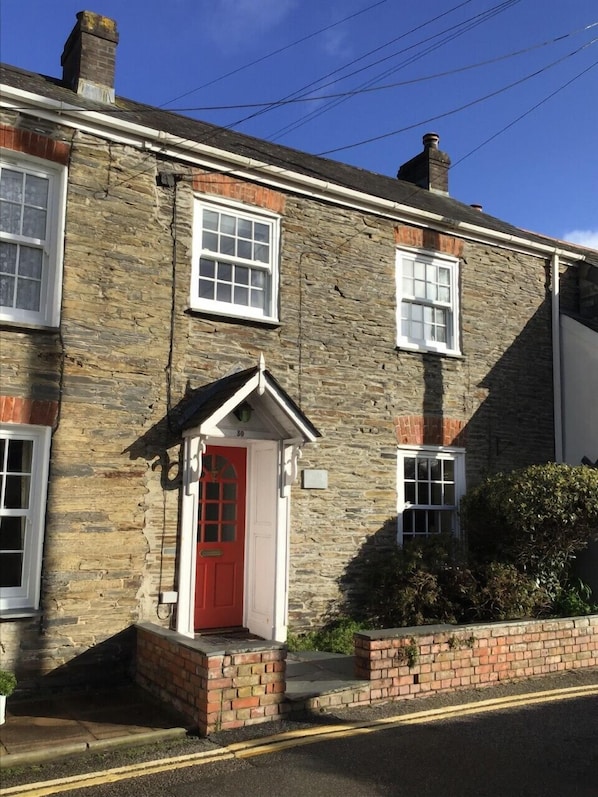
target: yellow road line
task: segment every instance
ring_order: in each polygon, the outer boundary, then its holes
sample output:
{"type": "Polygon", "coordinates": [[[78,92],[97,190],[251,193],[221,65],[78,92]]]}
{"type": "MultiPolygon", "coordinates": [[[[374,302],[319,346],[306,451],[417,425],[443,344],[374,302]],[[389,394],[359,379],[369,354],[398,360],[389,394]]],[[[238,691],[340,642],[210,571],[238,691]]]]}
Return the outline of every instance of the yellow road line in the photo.
{"type": "Polygon", "coordinates": [[[516,695],[421,711],[358,723],[349,723],[291,731],[263,738],[232,744],[225,748],[146,762],[44,782],[13,787],[5,790],[0,789],[0,797],[44,797],[75,789],[81,789],[218,761],[247,758],[323,741],[356,736],[403,725],[423,724],[440,720],[467,716],[588,696],[598,695],[598,685],[581,686],[516,695]]]}

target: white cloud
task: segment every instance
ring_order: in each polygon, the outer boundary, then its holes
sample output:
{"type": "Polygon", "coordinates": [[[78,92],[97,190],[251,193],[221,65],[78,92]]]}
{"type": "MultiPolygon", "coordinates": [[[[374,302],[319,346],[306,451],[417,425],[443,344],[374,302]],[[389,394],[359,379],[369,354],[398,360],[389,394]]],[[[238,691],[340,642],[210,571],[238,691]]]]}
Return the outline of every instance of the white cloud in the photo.
{"type": "Polygon", "coordinates": [[[598,249],[598,229],[592,230],[587,229],[585,230],[578,229],[565,233],[563,239],[589,248],[598,249]]]}
{"type": "Polygon", "coordinates": [[[273,40],[260,37],[280,24],[297,5],[297,0],[215,0],[208,6],[209,12],[206,22],[208,31],[215,42],[225,50],[236,48],[243,44],[247,45],[247,49],[261,49],[265,52],[273,48],[273,40]]]}
{"type": "Polygon", "coordinates": [[[351,49],[347,41],[347,36],[345,31],[341,30],[329,30],[324,33],[323,42],[323,49],[325,54],[331,57],[340,57],[348,58],[351,53],[351,49]]]}

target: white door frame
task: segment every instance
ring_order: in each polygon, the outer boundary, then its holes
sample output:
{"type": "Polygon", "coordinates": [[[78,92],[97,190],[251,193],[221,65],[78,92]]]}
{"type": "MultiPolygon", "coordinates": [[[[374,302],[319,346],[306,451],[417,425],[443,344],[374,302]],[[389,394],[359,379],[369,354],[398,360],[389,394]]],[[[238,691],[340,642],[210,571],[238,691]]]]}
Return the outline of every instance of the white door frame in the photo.
{"type": "Polygon", "coordinates": [[[243,447],[247,449],[247,523],[245,539],[244,624],[250,632],[269,640],[286,641],[288,622],[288,592],[290,513],[290,486],[297,474],[297,462],[300,451],[297,441],[277,441],[269,439],[241,439],[200,435],[197,430],[189,430],[184,436],[184,456],[181,527],[178,573],[178,599],[176,617],[176,631],[188,637],[194,637],[194,609],[199,483],[202,468],[202,458],[208,445],[243,447]],[[263,472],[268,472],[268,484],[263,484],[263,472]]]}

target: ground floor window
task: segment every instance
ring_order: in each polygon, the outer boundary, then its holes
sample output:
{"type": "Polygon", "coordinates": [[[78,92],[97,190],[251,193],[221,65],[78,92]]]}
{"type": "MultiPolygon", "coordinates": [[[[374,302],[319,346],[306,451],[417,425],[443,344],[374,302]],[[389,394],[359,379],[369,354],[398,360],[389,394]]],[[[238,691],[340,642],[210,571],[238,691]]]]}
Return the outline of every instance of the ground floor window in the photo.
{"type": "Polygon", "coordinates": [[[18,610],[37,609],[39,605],[41,567],[51,431],[49,427],[15,424],[0,425],[0,613],[18,610]]]}
{"type": "Polygon", "coordinates": [[[432,535],[444,533],[458,535],[459,531],[457,510],[459,501],[465,490],[465,453],[461,450],[431,447],[405,448],[398,449],[398,541],[401,545],[408,540],[428,537],[432,535]]]}

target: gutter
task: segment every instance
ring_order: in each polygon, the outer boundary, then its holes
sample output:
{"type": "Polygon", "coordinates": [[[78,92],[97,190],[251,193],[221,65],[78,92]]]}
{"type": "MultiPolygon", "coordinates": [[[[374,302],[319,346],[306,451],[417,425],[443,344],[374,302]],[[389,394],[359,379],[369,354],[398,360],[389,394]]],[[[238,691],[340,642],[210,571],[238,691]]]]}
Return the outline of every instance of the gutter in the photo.
{"type": "Polygon", "coordinates": [[[19,110],[35,112],[39,117],[92,134],[108,137],[117,142],[139,147],[143,150],[244,179],[255,180],[275,188],[287,190],[322,201],[333,202],[342,206],[409,223],[444,231],[473,241],[495,245],[544,258],[554,253],[570,264],[584,260],[584,255],[565,248],[555,248],[553,244],[536,242],[524,237],[500,232],[466,222],[459,222],[441,215],[361,192],[264,162],[117,118],[98,111],[88,111],[76,106],[4,85],[0,93],[0,109],[13,110],[16,104],[19,110]]]}

